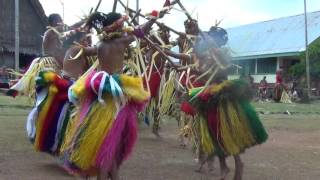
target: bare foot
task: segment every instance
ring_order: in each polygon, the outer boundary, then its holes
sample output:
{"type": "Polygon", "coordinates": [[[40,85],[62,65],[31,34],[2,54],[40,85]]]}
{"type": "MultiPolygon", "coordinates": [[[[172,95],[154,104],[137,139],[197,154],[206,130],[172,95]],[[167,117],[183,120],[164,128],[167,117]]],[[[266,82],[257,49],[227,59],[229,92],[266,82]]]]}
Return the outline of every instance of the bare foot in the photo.
{"type": "Polygon", "coordinates": [[[220,180],[225,180],[227,176],[230,171],[231,170],[227,167],[223,168],[225,169],[222,169],[220,173],[221,173],[221,175],[220,180]]]}
{"type": "Polygon", "coordinates": [[[195,172],[200,173],[201,173],[204,163],[201,163],[199,168],[195,170],[195,172]]]}
{"type": "Polygon", "coordinates": [[[161,137],[158,130],[153,129],[152,132],[157,138],[161,138],[161,137]]]}
{"type": "Polygon", "coordinates": [[[118,167],[114,164],[112,167],[112,169],[110,173],[110,180],[119,180],[120,179],[118,167]]]}
{"type": "Polygon", "coordinates": [[[186,144],[186,143],[182,141],[181,143],[180,141],[180,147],[184,149],[185,149],[187,145],[186,144]]]}
{"type": "Polygon", "coordinates": [[[243,171],[244,165],[242,162],[238,164],[238,166],[235,171],[234,180],[242,180],[243,171]]]}
{"type": "Polygon", "coordinates": [[[208,168],[209,172],[213,172],[214,171],[214,167],[213,162],[208,162],[208,168]]]}
{"type": "Polygon", "coordinates": [[[186,144],[180,144],[180,146],[182,149],[186,149],[186,144]]]}
{"type": "Polygon", "coordinates": [[[198,164],[200,165],[198,169],[195,171],[200,173],[201,172],[204,165],[208,162],[207,158],[202,157],[205,156],[201,153],[200,152],[198,159],[198,164]]]}

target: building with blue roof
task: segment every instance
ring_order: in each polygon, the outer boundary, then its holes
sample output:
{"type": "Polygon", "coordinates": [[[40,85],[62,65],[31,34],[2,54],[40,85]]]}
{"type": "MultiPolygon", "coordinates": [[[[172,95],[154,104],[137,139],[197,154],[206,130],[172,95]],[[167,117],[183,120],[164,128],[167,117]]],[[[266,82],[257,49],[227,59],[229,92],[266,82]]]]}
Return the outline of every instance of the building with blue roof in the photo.
{"type": "MultiPolygon", "coordinates": [[[[300,61],[300,54],[305,51],[305,29],[304,14],[287,17],[250,24],[227,29],[229,40],[227,45],[230,49],[233,62],[243,68],[235,68],[233,74],[230,78],[238,78],[241,74],[246,75],[250,74],[254,79],[257,84],[265,76],[267,77],[267,81],[271,83],[275,83],[275,74],[278,69],[282,69],[285,73],[291,66],[300,61]]],[[[320,11],[307,13],[308,29],[308,43],[309,45],[319,39],[320,35],[320,11]]]]}

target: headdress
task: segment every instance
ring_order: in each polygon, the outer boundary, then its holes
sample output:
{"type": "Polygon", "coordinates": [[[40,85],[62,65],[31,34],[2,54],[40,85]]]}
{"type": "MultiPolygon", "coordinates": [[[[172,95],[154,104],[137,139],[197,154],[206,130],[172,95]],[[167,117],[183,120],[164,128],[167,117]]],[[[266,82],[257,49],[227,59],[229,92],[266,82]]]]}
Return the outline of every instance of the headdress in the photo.
{"type": "Polygon", "coordinates": [[[106,14],[99,12],[95,12],[97,13],[93,13],[88,19],[86,23],[86,27],[87,26],[90,28],[94,27],[98,34],[102,33],[103,31],[107,33],[113,32],[123,25],[124,21],[125,21],[129,18],[126,16],[122,16],[121,14],[112,12],[107,14],[106,14]]]}

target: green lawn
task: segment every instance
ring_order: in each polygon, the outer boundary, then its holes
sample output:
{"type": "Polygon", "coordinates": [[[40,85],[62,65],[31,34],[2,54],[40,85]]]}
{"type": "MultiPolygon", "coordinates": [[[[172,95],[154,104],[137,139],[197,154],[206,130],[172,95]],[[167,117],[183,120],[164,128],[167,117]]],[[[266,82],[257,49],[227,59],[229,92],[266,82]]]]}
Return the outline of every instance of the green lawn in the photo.
{"type": "Polygon", "coordinates": [[[28,113],[32,107],[30,103],[28,103],[28,99],[24,97],[19,97],[15,98],[4,96],[0,96],[0,125],[1,137],[6,137],[0,139],[0,146],[4,152],[8,152],[23,151],[29,148],[31,146],[27,146],[27,140],[23,143],[14,143],[21,137],[25,137],[25,123],[28,113]]]}
{"type": "Polygon", "coordinates": [[[268,115],[260,115],[260,116],[265,127],[268,129],[287,130],[297,132],[305,132],[316,131],[320,129],[320,120],[319,115],[312,114],[308,115],[302,114],[293,115],[279,114],[270,114],[268,115]]]}
{"type": "Polygon", "coordinates": [[[7,108],[14,108],[21,109],[32,108],[32,103],[29,102],[31,102],[28,98],[24,97],[18,96],[15,98],[8,96],[0,95],[0,109],[7,108]]]}
{"type": "Polygon", "coordinates": [[[254,102],[253,104],[256,108],[257,111],[262,112],[267,112],[282,113],[287,111],[295,113],[295,112],[299,113],[303,113],[307,114],[312,113],[320,113],[320,101],[315,101],[309,104],[300,104],[296,103],[288,104],[281,103],[265,102],[254,102]]]}

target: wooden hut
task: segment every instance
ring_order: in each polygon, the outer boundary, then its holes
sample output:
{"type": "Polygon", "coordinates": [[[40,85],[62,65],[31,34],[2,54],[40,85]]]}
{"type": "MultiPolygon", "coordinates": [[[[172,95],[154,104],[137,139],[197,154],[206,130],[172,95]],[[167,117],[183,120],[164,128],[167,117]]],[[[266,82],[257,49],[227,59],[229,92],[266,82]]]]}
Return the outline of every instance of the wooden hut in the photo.
{"type": "MultiPolygon", "coordinates": [[[[47,25],[47,18],[41,4],[38,0],[20,0],[20,8],[19,6],[20,18],[19,20],[20,24],[20,57],[19,55],[20,68],[27,66],[31,61],[34,57],[41,55],[42,47],[42,36],[44,32],[47,25]]],[[[0,14],[1,23],[0,28],[0,67],[6,66],[7,67],[14,68],[15,35],[15,0],[0,0],[0,5],[1,9],[0,14]]]]}

